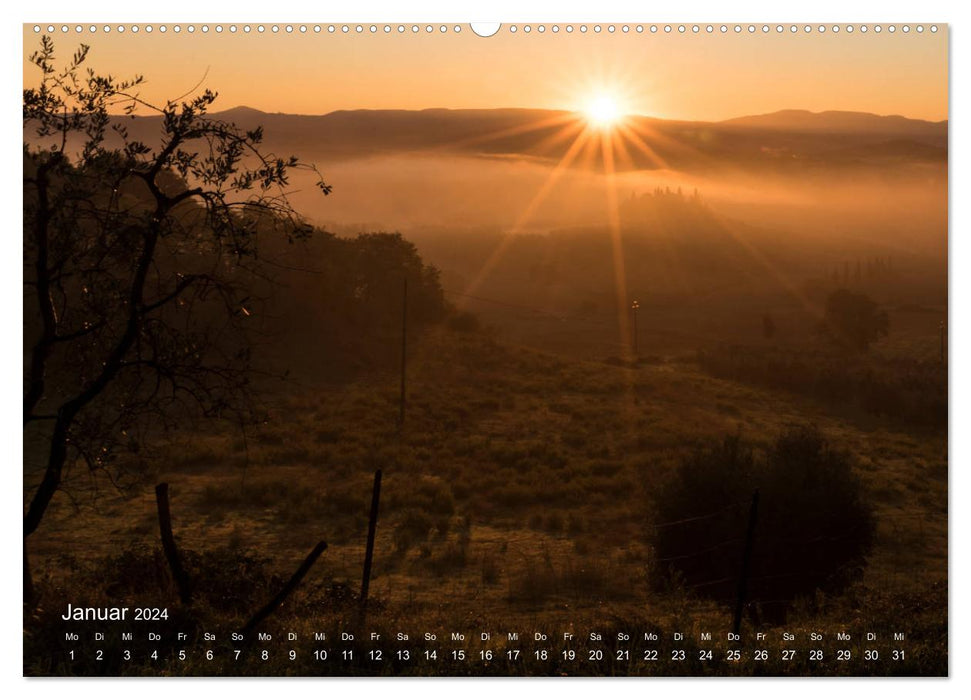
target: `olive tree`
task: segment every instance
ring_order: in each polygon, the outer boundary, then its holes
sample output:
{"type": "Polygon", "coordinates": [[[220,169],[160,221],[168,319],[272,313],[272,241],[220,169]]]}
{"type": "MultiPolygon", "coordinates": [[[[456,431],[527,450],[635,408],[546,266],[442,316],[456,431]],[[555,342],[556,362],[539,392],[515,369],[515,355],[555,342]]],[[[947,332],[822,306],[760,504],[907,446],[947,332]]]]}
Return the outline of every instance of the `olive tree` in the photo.
{"type": "Polygon", "coordinates": [[[45,36],[30,60],[41,72],[35,84],[23,90],[24,407],[25,469],[24,564],[25,600],[34,595],[26,547],[70,469],[109,470],[119,449],[138,449],[140,437],[198,415],[245,414],[252,394],[252,340],[260,308],[254,285],[266,277],[258,243],[265,236],[306,237],[312,230],[289,205],[286,193],[293,170],[307,168],[324,195],[331,191],[313,167],[263,150],[261,129],[243,130],[208,113],[217,95],[210,91],[159,106],[143,101],[136,92],[143,78],[124,80],[97,73],[85,65],[89,47],[83,46],[62,65],[56,60],[52,40],[45,36]],[[129,121],[137,118],[157,127],[156,136],[139,141],[129,135],[129,121]]]}

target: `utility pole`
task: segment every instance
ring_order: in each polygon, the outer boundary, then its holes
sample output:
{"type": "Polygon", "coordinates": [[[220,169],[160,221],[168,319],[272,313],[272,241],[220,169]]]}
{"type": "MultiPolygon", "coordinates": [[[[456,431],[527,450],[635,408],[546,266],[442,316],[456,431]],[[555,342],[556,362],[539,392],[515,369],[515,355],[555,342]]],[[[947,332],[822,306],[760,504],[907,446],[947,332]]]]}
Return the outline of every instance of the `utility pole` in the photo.
{"type": "Polygon", "coordinates": [[[637,320],[639,305],[639,301],[634,300],[631,307],[632,311],[632,341],[633,353],[636,359],[638,353],[638,329],[637,320]]]}
{"type": "Polygon", "coordinates": [[[406,369],[407,347],[407,304],[408,288],[407,277],[406,275],[403,282],[402,305],[401,357],[400,379],[399,418],[399,431],[403,430],[405,418],[406,402],[406,369]]]}

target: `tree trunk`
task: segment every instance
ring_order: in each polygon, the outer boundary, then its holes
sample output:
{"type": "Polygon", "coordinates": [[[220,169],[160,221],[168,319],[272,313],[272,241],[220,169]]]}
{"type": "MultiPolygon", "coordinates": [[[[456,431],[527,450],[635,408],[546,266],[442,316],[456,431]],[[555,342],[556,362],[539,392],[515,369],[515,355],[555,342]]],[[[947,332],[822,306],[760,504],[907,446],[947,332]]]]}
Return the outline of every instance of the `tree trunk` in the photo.
{"type": "Polygon", "coordinates": [[[47,466],[43,478],[32,499],[27,513],[24,518],[24,537],[26,538],[37,530],[46,509],[59,486],[67,454],[67,427],[73,419],[74,415],[68,416],[62,412],[57,419],[51,437],[51,443],[47,466]]]}
{"type": "Polygon", "coordinates": [[[44,476],[34,495],[24,519],[24,603],[31,606],[36,598],[29,566],[28,549],[28,537],[36,531],[48,506],[59,486],[67,453],[67,426],[74,417],[69,418],[59,415],[52,434],[48,462],[44,476]]]}
{"type": "Polygon", "coordinates": [[[79,394],[62,405],[58,412],[52,433],[48,462],[44,476],[32,500],[24,521],[24,531],[25,537],[36,531],[47,507],[59,486],[67,456],[68,430],[81,410],[102,393],[116,375],[126,354],[132,346],[140,329],[145,279],[152,261],[159,235],[155,226],[148,233],[132,282],[129,305],[130,310],[124,333],[105,361],[101,373],[79,394]]]}
{"type": "Polygon", "coordinates": [[[25,534],[23,545],[23,602],[25,606],[32,607],[35,600],[34,588],[28,559],[27,538],[25,534]]]}

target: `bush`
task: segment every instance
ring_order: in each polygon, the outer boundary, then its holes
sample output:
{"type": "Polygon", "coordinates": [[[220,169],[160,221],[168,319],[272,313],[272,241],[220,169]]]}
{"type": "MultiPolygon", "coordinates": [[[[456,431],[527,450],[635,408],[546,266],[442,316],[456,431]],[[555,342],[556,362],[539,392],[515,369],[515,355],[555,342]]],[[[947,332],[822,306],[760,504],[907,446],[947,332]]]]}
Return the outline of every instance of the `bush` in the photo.
{"type": "Polygon", "coordinates": [[[887,315],[874,301],[864,294],[839,288],[828,296],[825,306],[825,318],[823,328],[840,345],[859,351],[866,351],[873,342],[889,333],[889,320],[887,315]]]}
{"type": "Polygon", "coordinates": [[[859,576],[874,537],[875,521],[847,456],[833,448],[813,425],[787,429],[772,445],[760,452],[735,435],[711,446],[701,448],[685,459],[675,478],[668,482],[658,497],[653,582],[659,588],[683,585],[688,591],[726,603],[735,599],[753,492],[759,489],[759,503],[749,575],[748,601],[782,609],[797,598],[813,598],[816,592],[837,593],[859,576]]]}

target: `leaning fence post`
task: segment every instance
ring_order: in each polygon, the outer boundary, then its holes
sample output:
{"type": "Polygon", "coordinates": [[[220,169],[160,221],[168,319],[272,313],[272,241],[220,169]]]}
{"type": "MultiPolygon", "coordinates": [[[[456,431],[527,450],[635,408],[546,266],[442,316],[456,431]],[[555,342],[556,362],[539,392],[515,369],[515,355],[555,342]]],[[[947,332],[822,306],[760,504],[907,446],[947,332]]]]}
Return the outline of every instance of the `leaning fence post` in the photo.
{"type": "Polygon", "coordinates": [[[181,602],[185,605],[191,604],[191,588],[189,579],[180,561],[172,530],[167,483],[163,482],[157,485],[155,489],[161,539],[164,552],[175,581],[181,602]]]}
{"type": "Polygon", "coordinates": [[[755,488],[752,497],[743,554],[739,576],[733,626],[733,632],[737,635],[740,630],[743,608],[745,604],[747,595],[747,587],[750,562],[753,545],[759,500],[759,490],[755,488]]]}
{"type": "Polygon", "coordinates": [[[372,563],[380,494],[382,472],[379,468],[374,475],[372,498],[370,510],[368,532],[361,588],[360,597],[360,620],[363,625],[366,612],[372,563]]]}
{"type": "Polygon", "coordinates": [[[259,624],[273,613],[295,589],[319,557],[327,548],[326,542],[320,541],[315,547],[281,590],[265,605],[253,615],[240,632],[245,636],[259,624]]]}
{"type": "Polygon", "coordinates": [[[400,359],[400,380],[399,413],[398,428],[403,433],[406,410],[406,380],[407,358],[407,312],[408,290],[408,281],[406,276],[403,281],[402,300],[402,320],[400,359]]]}

